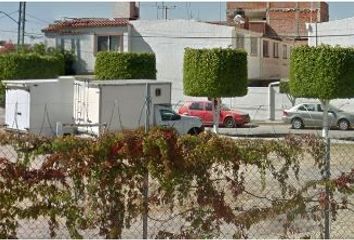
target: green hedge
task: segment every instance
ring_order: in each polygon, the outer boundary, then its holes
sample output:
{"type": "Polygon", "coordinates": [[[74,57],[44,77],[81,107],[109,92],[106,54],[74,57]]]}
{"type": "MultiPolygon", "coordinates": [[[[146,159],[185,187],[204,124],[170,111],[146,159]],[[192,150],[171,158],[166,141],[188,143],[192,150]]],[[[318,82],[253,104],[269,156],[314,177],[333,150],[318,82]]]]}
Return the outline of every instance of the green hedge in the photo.
{"type": "Polygon", "coordinates": [[[36,54],[22,54],[13,53],[9,54],[0,55],[0,80],[23,79],[34,79],[53,78],[64,74],[64,58],[59,56],[40,56],[36,54]]]}
{"type": "Polygon", "coordinates": [[[227,48],[227,49],[216,48],[214,49],[196,49],[186,48],[184,56],[183,79],[184,93],[189,96],[202,96],[215,98],[220,97],[226,97],[243,96],[247,94],[247,54],[244,50],[227,48]]]}
{"type": "Polygon", "coordinates": [[[95,68],[95,72],[96,78],[101,80],[118,79],[156,79],[156,62],[155,55],[150,53],[130,53],[108,52],[99,52],[96,57],[95,68]]]}
{"type": "MultiPolygon", "coordinates": [[[[64,74],[65,65],[64,62],[64,57],[60,56],[41,56],[37,54],[10,53],[6,54],[0,55],[0,80],[25,79],[36,79],[53,78],[64,74]]],[[[0,106],[4,107],[4,101],[5,97],[4,88],[1,82],[0,85],[0,106]]]]}
{"type": "Polygon", "coordinates": [[[289,85],[289,81],[282,81],[284,80],[280,81],[279,86],[279,92],[282,93],[286,94],[290,93],[289,85]]]}
{"type": "Polygon", "coordinates": [[[303,46],[297,47],[292,50],[290,70],[290,80],[289,84],[291,94],[296,97],[315,98],[326,100],[341,98],[349,98],[354,97],[354,48],[349,48],[333,47],[322,45],[323,46],[315,47],[303,46]]]}

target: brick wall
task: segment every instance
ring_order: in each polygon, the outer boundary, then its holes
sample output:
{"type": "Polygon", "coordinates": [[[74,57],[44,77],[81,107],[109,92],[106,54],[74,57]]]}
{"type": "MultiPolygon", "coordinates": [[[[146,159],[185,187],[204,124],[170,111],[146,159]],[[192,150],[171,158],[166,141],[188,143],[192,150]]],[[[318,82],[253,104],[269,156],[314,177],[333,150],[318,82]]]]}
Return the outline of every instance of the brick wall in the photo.
{"type": "MultiPolygon", "coordinates": [[[[317,18],[317,14],[319,14],[318,18],[318,22],[327,21],[329,17],[328,12],[328,4],[324,2],[254,2],[227,2],[227,19],[230,23],[233,19],[234,11],[239,8],[243,9],[247,12],[267,10],[266,21],[269,27],[263,29],[269,29],[272,31],[263,33],[270,35],[276,34],[280,36],[307,36],[307,32],[305,23],[311,22],[315,22],[317,18]]],[[[258,26],[254,29],[261,30],[258,26]]],[[[245,26],[253,26],[251,23],[245,26]]],[[[251,17],[249,21],[252,21],[251,17]]]]}

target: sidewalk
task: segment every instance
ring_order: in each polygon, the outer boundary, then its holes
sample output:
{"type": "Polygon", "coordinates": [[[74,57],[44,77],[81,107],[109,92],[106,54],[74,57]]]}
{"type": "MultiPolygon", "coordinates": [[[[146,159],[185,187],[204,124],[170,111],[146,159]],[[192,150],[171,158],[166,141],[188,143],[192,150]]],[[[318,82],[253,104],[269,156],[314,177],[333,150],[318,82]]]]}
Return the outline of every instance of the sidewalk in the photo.
{"type": "Polygon", "coordinates": [[[268,120],[251,120],[251,123],[249,124],[262,125],[288,125],[290,124],[286,124],[281,120],[272,120],[274,121],[268,120]]]}

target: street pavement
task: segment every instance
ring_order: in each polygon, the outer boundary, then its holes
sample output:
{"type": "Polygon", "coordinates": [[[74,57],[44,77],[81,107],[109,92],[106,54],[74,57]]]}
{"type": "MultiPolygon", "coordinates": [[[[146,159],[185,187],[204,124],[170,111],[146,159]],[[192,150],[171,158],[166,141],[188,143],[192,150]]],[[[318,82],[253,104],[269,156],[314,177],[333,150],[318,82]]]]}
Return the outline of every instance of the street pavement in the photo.
{"type": "MultiPolygon", "coordinates": [[[[322,131],[321,128],[309,128],[297,130],[291,128],[289,124],[284,124],[280,121],[273,121],[263,120],[265,121],[258,120],[260,121],[255,121],[248,125],[240,128],[219,128],[219,134],[235,137],[248,137],[271,138],[276,138],[283,137],[289,134],[314,134],[320,136],[322,131]]],[[[343,131],[335,129],[330,129],[329,134],[330,138],[337,139],[341,139],[345,140],[354,141],[354,129],[343,131]]],[[[0,107],[0,127],[5,123],[5,109],[0,107]]],[[[211,131],[211,128],[205,128],[211,131]]]]}
{"type": "MultiPolygon", "coordinates": [[[[318,136],[322,136],[322,129],[318,128],[292,129],[289,124],[284,124],[280,122],[273,122],[275,123],[267,122],[257,122],[259,123],[252,124],[239,128],[219,128],[219,134],[235,137],[249,137],[272,138],[276,138],[283,137],[289,134],[294,134],[298,135],[305,134],[314,134],[318,136]]],[[[352,129],[345,131],[340,130],[336,129],[331,129],[329,132],[329,137],[333,139],[339,139],[351,141],[354,141],[354,129],[352,129]]],[[[211,130],[211,127],[206,129],[211,130]]]]}

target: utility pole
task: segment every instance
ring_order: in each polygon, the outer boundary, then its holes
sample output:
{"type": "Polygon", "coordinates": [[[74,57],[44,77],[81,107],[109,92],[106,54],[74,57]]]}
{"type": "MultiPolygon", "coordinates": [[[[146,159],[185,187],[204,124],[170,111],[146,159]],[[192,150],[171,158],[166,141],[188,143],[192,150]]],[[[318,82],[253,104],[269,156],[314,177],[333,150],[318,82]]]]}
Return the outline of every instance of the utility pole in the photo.
{"type": "Polygon", "coordinates": [[[24,47],[25,31],[26,14],[26,2],[22,2],[22,27],[21,25],[22,29],[22,37],[21,42],[22,48],[24,47]]]}
{"type": "Polygon", "coordinates": [[[171,10],[176,8],[176,6],[168,6],[163,3],[165,2],[162,2],[162,5],[157,7],[157,8],[162,10],[162,19],[163,17],[166,21],[168,18],[168,10],[171,10]]]}
{"type": "Polygon", "coordinates": [[[18,15],[19,17],[17,23],[18,27],[17,34],[17,44],[16,49],[18,50],[20,46],[21,40],[21,27],[22,11],[22,2],[19,2],[19,15],[18,15]]]}
{"type": "Polygon", "coordinates": [[[26,18],[25,20],[26,10],[26,2],[20,2],[19,5],[19,16],[17,24],[18,24],[17,39],[17,51],[21,45],[21,49],[24,45],[25,31],[25,24],[26,18]]]}

